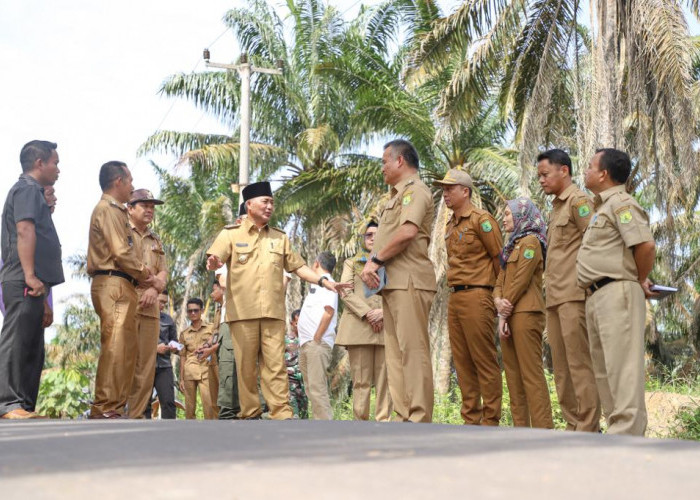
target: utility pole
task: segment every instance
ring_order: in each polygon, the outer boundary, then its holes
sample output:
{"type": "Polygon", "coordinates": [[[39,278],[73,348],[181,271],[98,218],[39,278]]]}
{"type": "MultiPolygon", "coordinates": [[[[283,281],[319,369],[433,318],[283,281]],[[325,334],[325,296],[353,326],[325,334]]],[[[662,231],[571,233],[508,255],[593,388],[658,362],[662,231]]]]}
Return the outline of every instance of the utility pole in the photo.
{"type": "Polygon", "coordinates": [[[210,53],[209,49],[204,49],[203,56],[207,67],[218,68],[237,71],[241,79],[241,90],[240,113],[241,120],[240,141],[240,153],[239,180],[238,187],[239,191],[249,184],[249,172],[250,132],[251,121],[250,106],[250,85],[252,73],[260,73],[276,75],[283,75],[283,60],[277,60],[277,68],[263,68],[254,66],[250,64],[246,53],[241,54],[239,64],[227,64],[210,62],[210,53]]]}

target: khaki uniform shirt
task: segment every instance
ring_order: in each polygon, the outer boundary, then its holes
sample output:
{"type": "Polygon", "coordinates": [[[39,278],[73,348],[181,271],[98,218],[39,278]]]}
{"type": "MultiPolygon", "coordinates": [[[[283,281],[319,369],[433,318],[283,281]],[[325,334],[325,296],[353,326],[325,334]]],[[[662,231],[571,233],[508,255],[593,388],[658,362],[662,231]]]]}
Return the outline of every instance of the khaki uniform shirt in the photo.
{"type": "Polygon", "coordinates": [[[141,250],[138,246],[138,241],[134,238],[128,218],[126,207],[107,194],[103,194],[91,216],[89,232],[89,241],[87,257],[87,273],[92,276],[96,270],[117,270],[125,273],[139,281],[144,281],[149,276],[145,265],[142,261],[141,250]]]}
{"type": "MultiPolygon", "coordinates": [[[[167,272],[165,254],[162,243],[159,237],[148,228],[142,236],[132,222],[131,227],[134,240],[137,241],[142,253],[142,262],[148,266],[155,275],[163,271],[167,272]]],[[[145,316],[159,318],[160,314],[159,305],[157,301],[150,308],[142,309],[139,305],[136,313],[145,316]]],[[[140,300],[147,287],[138,286],[137,291],[138,299],[140,300]]]]}
{"type": "Polygon", "coordinates": [[[305,264],[302,258],[292,250],[290,242],[284,231],[266,226],[259,230],[250,218],[245,218],[240,225],[227,226],[218,236],[207,252],[208,255],[215,255],[228,265],[226,292],[226,322],[266,318],[286,320],[283,271],[294,272],[305,264]]]}
{"type": "Polygon", "coordinates": [[[502,249],[502,234],[496,221],[489,212],[472,206],[467,213],[458,219],[454,214],[447,223],[445,236],[448,259],[447,280],[449,286],[462,285],[469,285],[494,286],[497,278],[493,259],[498,256],[502,249]]]}
{"type": "Polygon", "coordinates": [[[550,216],[547,235],[548,246],[545,275],[546,297],[547,307],[553,307],[566,302],[585,300],[585,290],[579,287],[576,277],[572,271],[575,267],[578,253],[583,235],[588,225],[593,212],[593,204],[589,197],[573,183],[553,200],[553,210],[550,216]]]}
{"type": "Polygon", "coordinates": [[[543,265],[543,257],[540,242],[534,235],[527,235],[516,242],[515,246],[507,261],[505,269],[501,268],[494,291],[494,297],[507,299],[513,306],[513,313],[526,312],[544,312],[545,308],[542,285],[543,265]]]}
{"type": "Polygon", "coordinates": [[[375,333],[369,323],[362,319],[371,309],[382,309],[382,298],[376,294],[366,298],[364,294],[364,286],[360,276],[366,261],[353,259],[345,259],[341,279],[342,283],[353,283],[352,291],[342,298],[345,308],[339,323],[338,334],[335,343],[342,346],[359,345],[384,345],[384,332],[375,333]]]}
{"type": "Polygon", "coordinates": [[[641,243],[653,240],[649,225],[649,218],[634,198],[626,192],[624,184],[605,190],[594,197],[595,212],[583,238],[577,261],[578,283],[583,289],[604,278],[619,280],[638,281],[638,273],[632,247],[641,243]]]}
{"type": "MultiPolygon", "coordinates": [[[[186,380],[203,380],[208,373],[210,365],[216,365],[216,355],[212,354],[211,361],[207,361],[207,358],[198,359],[195,351],[210,341],[213,334],[214,325],[203,322],[197,331],[191,326],[180,333],[179,342],[184,345],[183,351],[185,359],[184,362],[184,375],[186,380]]],[[[181,363],[183,356],[181,354],[181,363]]]]}
{"type": "Polygon", "coordinates": [[[418,233],[405,249],[386,263],[387,282],[386,289],[408,289],[410,279],[415,289],[436,291],[436,280],[433,266],[428,254],[430,235],[434,212],[432,197],[429,189],[420,179],[417,173],[404,180],[391,189],[391,198],[385,205],[381,214],[375,241],[374,251],[378,252],[391,241],[396,232],[404,223],[409,222],[415,224],[418,228],[418,233]]]}

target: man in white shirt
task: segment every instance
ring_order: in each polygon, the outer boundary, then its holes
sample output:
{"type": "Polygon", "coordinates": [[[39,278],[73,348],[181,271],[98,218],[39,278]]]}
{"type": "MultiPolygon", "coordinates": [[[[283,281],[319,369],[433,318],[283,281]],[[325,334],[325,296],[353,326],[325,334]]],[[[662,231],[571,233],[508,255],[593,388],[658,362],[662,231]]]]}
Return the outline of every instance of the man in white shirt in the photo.
{"type": "Polygon", "coordinates": [[[311,269],[322,276],[319,285],[314,284],[310,285],[309,293],[305,299],[301,311],[298,324],[300,351],[300,359],[299,364],[311,405],[313,418],[319,420],[331,420],[333,415],[330,403],[328,380],[328,369],[331,363],[332,351],[335,340],[337,319],[338,295],[321,286],[324,279],[332,280],[330,276],[336,264],[336,258],[329,252],[323,252],[318,255],[311,269]]]}

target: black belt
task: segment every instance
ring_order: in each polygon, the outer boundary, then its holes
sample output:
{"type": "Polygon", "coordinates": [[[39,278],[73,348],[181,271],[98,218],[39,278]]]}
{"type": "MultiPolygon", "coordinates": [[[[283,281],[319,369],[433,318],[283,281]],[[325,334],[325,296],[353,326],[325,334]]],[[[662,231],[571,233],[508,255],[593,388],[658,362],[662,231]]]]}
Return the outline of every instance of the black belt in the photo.
{"type": "Polygon", "coordinates": [[[116,270],[98,270],[93,272],[93,276],[100,275],[114,276],[119,277],[125,279],[135,286],[138,286],[138,281],[134,278],[128,274],[124,272],[116,270]]]}
{"type": "Polygon", "coordinates": [[[449,287],[449,290],[454,293],[455,292],[479,288],[487,289],[492,291],[493,287],[492,286],[484,285],[454,285],[456,286],[449,287]]]}
{"type": "Polygon", "coordinates": [[[591,295],[606,285],[616,281],[615,279],[610,278],[606,277],[594,283],[590,286],[588,287],[588,291],[589,291],[591,295]]]}

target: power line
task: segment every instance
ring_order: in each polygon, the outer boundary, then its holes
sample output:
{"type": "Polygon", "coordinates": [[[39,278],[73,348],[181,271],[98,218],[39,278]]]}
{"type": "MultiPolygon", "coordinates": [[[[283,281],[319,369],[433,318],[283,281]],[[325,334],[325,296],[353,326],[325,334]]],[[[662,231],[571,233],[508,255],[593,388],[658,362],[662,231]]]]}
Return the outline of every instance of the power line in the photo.
{"type": "MultiPolygon", "coordinates": [[[[156,131],[160,130],[166,120],[169,116],[177,102],[178,101],[174,100],[173,101],[156,128],[156,131]]],[[[207,47],[212,47],[231,29],[227,27],[227,28],[218,35],[213,41],[209,43],[207,47]]],[[[202,60],[201,56],[198,56],[197,60],[192,69],[189,73],[194,73],[200,64],[202,60]]]]}

